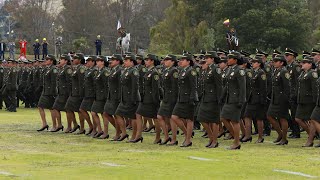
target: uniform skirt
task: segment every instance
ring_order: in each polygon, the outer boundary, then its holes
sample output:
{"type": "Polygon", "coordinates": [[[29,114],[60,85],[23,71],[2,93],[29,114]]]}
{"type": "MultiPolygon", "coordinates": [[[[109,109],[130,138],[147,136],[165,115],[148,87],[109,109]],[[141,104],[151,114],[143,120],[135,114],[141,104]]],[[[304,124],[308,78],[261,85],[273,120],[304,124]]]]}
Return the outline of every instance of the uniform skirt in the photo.
{"type": "Polygon", "coordinates": [[[242,108],[240,106],[239,108],[237,104],[224,104],[223,108],[222,109],[220,117],[225,119],[230,120],[235,122],[239,122],[241,117],[241,112],[242,108]]]}
{"type": "Polygon", "coordinates": [[[94,98],[90,97],[86,97],[84,98],[83,99],[81,103],[80,108],[81,109],[85,111],[91,111],[94,100],[94,98]]]}
{"type": "Polygon", "coordinates": [[[169,103],[161,102],[160,107],[157,114],[164,117],[171,118],[172,113],[175,106],[175,103],[169,103]]]}
{"type": "Polygon", "coordinates": [[[298,119],[300,119],[306,121],[310,120],[310,117],[312,113],[315,106],[315,104],[311,103],[307,103],[309,104],[298,104],[295,117],[298,119]]]}
{"type": "Polygon", "coordinates": [[[140,102],[136,113],[144,117],[151,118],[157,118],[157,113],[159,108],[159,104],[151,103],[146,103],[140,102]]]}
{"type": "Polygon", "coordinates": [[[93,103],[91,111],[97,113],[103,113],[104,111],[105,100],[95,100],[93,103]]]}
{"type": "Polygon", "coordinates": [[[55,97],[53,96],[41,95],[41,96],[38,103],[38,107],[46,109],[52,109],[53,105],[55,101],[55,97]]]}
{"type": "Polygon", "coordinates": [[[289,105],[288,103],[274,104],[270,103],[267,113],[267,115],[272,117],[275,118],[279,118],[277,119],[283,118],[288,120],[289,116],[289,105]]]}
{"type": "Polygon", "coordinates": [[[254,120],[262,120],[266,119],[266,109],[264,105],[260,104],[248,104],[246,107],[244,115],[244,117],[246,117],[250,118],[254,120]]]}
{"type": "Polygon", "coordinates": [[[65,109],[66,111],[79,112],[80,106],[83,98],[81,97],[79,97],[69,96],[66,104],[65,109]]]}
{"type": "Polygon", "coordinates": [[[53,103],[53,108],[51,108],[59,111],[65,111],[65,107],[68,97],[69,96],[63,95],[58,95],[55,100],[54,105],[53,103]]]}
{"type": "Polygon", "coordinates": [[[173,110],[172,115],[175,115],[179,117],[179,118],[190,119],[188,120],[193,120],[194,116],[194,111],[195,105],[191,103],[185,102],[187,103],[177,102],[173,110]]]}
{"type": "Polygon", "coordinates": [[[219,123],[220,121],[220,108],[217,102],[202,102],[200,103],[199,104],[199,108],[198,112],[197,119],[199,122],[212,123],[219,123]]]}
{"type": "Polygon", "coordinates": [[[119,106],[118,106],[116,111],[115,114],[116,115],[121,116],[125,118],[136,119],[136,111],[138,107],[138,104],[128,103],[126,103],[120,102],[119,106]]]}
{"type": "Polygon", "coordinates": [[[316,122],[320,123],[320,107],[319,106],[315,106],[312,112],[310,119],[313,120],[318,121],[316,122]]]}
{"type": "Polygon", "coordinates": [[[117,107],[118,107],[120,102],[118,101],[107,101],[104,106],[104,112],[108,114],[109,115],[115,115],[115,111],[116,113],[117,107]]]}

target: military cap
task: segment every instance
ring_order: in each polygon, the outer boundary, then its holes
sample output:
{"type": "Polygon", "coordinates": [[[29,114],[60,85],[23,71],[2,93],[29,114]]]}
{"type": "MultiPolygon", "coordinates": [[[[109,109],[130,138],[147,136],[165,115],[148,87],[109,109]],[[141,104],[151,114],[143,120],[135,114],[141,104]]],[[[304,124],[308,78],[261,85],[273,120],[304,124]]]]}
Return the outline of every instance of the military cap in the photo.
{"type": "Polygon", "coordinates": [[[123,61],[123,57],[119,54],[113,54],[110,58],[110,60],[116,60],[123,61]]]}
{"type": "Polygon", "coordinates": [[[137,61],[138,60],[144,60],[143,56],[138,54],[136,56],[137,61]]]}
{"type": "Polygon", "coordinates": [[[310,56],[312,54],[310,53],[309,52],[304,50],[303,52],[302,50],[302,55],[305,56],[310,56]]]}
{"type": "Polygon", "coordinates": [[[96,56],[96,61],[103,60],[101,61],[107,62],[107,58],[105,56],[99,55],[100,56],[96,56]]]}
{"type": "Polygon", "coordinates": [[[206,54],[206,51],[202,50],[200,50],[200,54],[202,55],[206,54]]]}
{"type": "Polygon", "coordinates": [[[263,50],[256,49],[256,56],[263,56],[267,57],[269,54],[265,52],[261,51],[263,50]]]}
{"type": "Polygon", "coordinates": [[[93,61],[96,61],[97,60],[97,56],[93,55],[90,55],[87,59],[86,61],[91,61],[89,60],[93,61]]]}
{"type": "Polygon", "coordinates": [[[145,58],[144,57],[145,60],[150,59],[154,61],[158,60],[157,56],[153,54],[147,54],[145,58]]]}
{"type": "Polygon", "coordinates": [[[242,51],[241,49],[240,54],[246,57],[249,57],[251,54],[250,53],[243,50],[242,51]]]}
{"type": "Polygon", "coordinates": [[[226,57],[222,57],[221,56],[220,61],[219,63],[223,62],[226,63],[227,62],[227,58],[226,57]]]}
{"type": "Polygon", "coordinates": [[[188,61],[192,61],[192,55],[187,53],[184,53],[181,57],[180,59],[187,59],[188,61]]]}
{"type": "Polygon", "coordinates": [[[127,54],[124,58],[124,60],[129,59],[132,61],[136,61],[136,56],[131,54],[127,54]]]}
{"type": "Polygon", "coordinates": [[[177,57],[175,55],[170,54],[166,55],[167,56],[163,59],[165,60],[168,60],[177,61],[177,57]]]}
{"type": "Polygon", "coordinates": [[[282,53],[276,49],[273,50],[273,55],[281,55],[282,53]]]}
{"type": "Polygon", "coordinates": [[[287,64],[287,62],[285,56],[281,55],[278,55],[274,57],[273,60],[274,61],[280,61],[284,62],[284,66],[288,65],[287,64]]]}
{"type": "Polygon", "coordinates": [[[312,56],[305,56],[301,62],[304,63],[305,62],[309,63],[313,63],[314,59],[312,56]]]}
{"type": "Polygon", "coordinates": [[[231,51],[228,55],[228,59],[233,58],[239,60],[241,59],[241,56],[239,52],[235,51],[231,51]]]}
{"type": "Polygon", "coordinates": [[[68,61],[72,60],[71,59],[71,57],[70,56],[66,54],[62,54],[60,57],[60,59],[64,59],[68,61]]]}
{"type": "Polygon", "coordinates": [[[314,55],[320,54],[320,51],[314,48],[313,47],[311,54],[314,55]]]}
{"type": "Polygon", "coordinates": [[[16,63],[17,61],[14,59],[10,58],[6,61],[8,62],[12,62],[16,63]]]}
{"type": "Polygon", "coordinates": [[[217,53],[216,51],[207,51],[205,55],[205,59],[207,57],[214,58],[215,63],[219,63],[220,62],[220,58],[217,53]]]}
{"type": "Polygon", "coordinates": [[[217,48],[217,53],[218,55],[223,54],[227,55],[228,53],[228,52],[220,48],[217,48]]]}
{"type": "Polygon", "coordinates": [[[32,59],[28,60],[28,63],[31,64],[35,62],[35,60],[30,60],[32,59]]]}
{"type": "Polygon", "coordinates": [[[73,59],[77,59],[82,60],[84,59],[84,55],[81,53],[77,53],[73,55],[73,59]]]}
{"type": "Polygon", "coordinates": [[[298,55],[298,53],[293,50],[289,48],[286,48],[285,53],[285,55],[294,55],[292,56],[297,57],[298,55]]]}
{"type": "Polygon", "coordinates": [[[49,59],[53,61],[56,61],[56,57],[53,55],[50,54],[46,56],[45,59],[48,60],[49,59]]]}

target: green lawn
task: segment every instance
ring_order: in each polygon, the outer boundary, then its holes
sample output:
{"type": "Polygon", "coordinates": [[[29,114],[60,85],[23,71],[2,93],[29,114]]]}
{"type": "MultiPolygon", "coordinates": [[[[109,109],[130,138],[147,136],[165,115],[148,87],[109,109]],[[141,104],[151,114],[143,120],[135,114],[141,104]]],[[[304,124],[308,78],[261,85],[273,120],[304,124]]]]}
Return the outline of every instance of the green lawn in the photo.
{"type": "MultiPolygon", "coordinates": [[[[266,143],[257,145],[253,143],[243,144],[240,151],[231,151],[224,149],[230,145],[231,141],[220,140],[220,146],[216,149],[208,149],[203,146],[207,143],[207,139],[201,138],[202,132],[197,131],[191,148],[169,147],[152,144],[154,134],[148,133],[143,134],[144,138],[144,143],[130,144],[123,142],[111,142],[107,140],[92,139],[83,135],[44,132],[40,133],[35,131],[40,125],[40,119],[37,110],[20,108],[17,113],[9,113],[0,109],[0,179],[85,179],[303,179],[307,177],[274,171],[283,170],[303,173],[318,178],[320,177],[320,148],[302,148],[301,146],[305,141],[307,134],[303,134],[300,140],[289,140],[289,146],[276,146],[271,143],[275,137],[266,137],[266,143]]],[[[111,137],[114,131],[112,127],[110,131],[111,137]]],[[[184,138],[179,136],[180,144],[184,138]]],[[[65,123],[65,113],[62,119],[65,123]]]]}

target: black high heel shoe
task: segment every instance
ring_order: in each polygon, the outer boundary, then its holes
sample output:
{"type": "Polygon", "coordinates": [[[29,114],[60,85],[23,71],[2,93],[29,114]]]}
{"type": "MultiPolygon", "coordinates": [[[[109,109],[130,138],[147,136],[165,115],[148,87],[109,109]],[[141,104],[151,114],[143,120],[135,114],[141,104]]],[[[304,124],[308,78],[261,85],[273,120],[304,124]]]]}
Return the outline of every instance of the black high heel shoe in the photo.
{"type": "Polygon", "coordinates": [[[162,140],[160,138],[159,140],[153,143],[154,144],[161,144],[162,140]]]}
{"type": "Polygon", "coordinates": [[[44,131],[46,128],[48,131],[49,126],[47,125],[37,130],[39,132],[44,131]]]}
{"type": "Polygon", "coordinates": [[[129,135],[127,134],[124,136],[119,138],[117,141],[122,141],[127,138],[128,140],[129,135]]]}
{"type": "Polygon", "coordinates": [[[87,132],[89,133],[84,134],[88,136],[92,133],[93,129],[91,129],[87,132]]]}
{"type": "Polygon", "coordinates": [[[208,148],[217,148],[219,145],[218,141],[217,143],[213,144],[212,143],[209,147],[208,145],[208,148]]]}
{"type": "Polygon", "coordinates": [[[155,130],[155,126],[151,126],[153,127],[150,127],[144,131],[142,132],[150,132],[151,130],[155,130]]]}
{"type": "Polygon", "coordinates": [[[168,146],[177,146],[178,145],[178,141],[173,142],[175,143],[165,144],[168,146]]]}
{"type": "Polygon", "coordinates": [[[179,147],[191,147],[192,146],[192,142],[190,142],[190,143],[186,145],[183,144],[179,147]]]}
{"type": "Polygon", "coordinates": [[[240,151],[241,145],[237,145],[239,146],[232,148],[233,147],[226,148],[229,150],[235,150],[239,149],[240,151]]]}
{"type": "Polygon", "coordinates": [[[211,140],[205,147],[207,147],[211,146],[212,142],[211,140]]]}
{"type": "Polygon", "coordinates": [[[92,138],[98,138],[105,133],[102,131],[98,133],[92,138]]]}
{"type": "Polygon", "coordinates": [[[85,132],[87,131],[83,130],[76,133],[76,135],[78,135],[85,134],[85,132]]]}
{"type": "Polygon", "coordinates": [[[109,138],[109,134],[105,135],[107,136],[100,136],[99,139],[108,139],[109,138]]]}
{"type": "Polygon", "coordinates": [[[160,143],[159,145],[165,145],[170,141],[171,143],[171,137],[170,137],[165,141],[160,143]]]}
{"type": "Polygon", "coordinates": [[[243,142],[248,142],[248,141],[252,142],[252,137],[251,137],[247,139],[242,138],[240,141],[243,142]]]}
{"type": "Polygon", "coordinates": [[[263,143],[264,142],[264,138],[263,137],[260,141],[259,139],[254,143],[263,143]]]}
{"type": "Polygon", "coordinates": [[[279,137],[274,141],[272,142],[275,143],[279,143],[280,142],[282,138],[280,137],[279,137]]]}
{"type": "Polygon", "coordinates": [[[130,142],[135,143],[136,143],[140,141],[141,141],[142,144],[143,140],[143,137],[141,137],[139,138],[130,142]]]}
{"type": "Polygon", "coordinates": [[[78,125],[75,127],[70,131],[68,132],[71,133],[72,133],[78,130],[79,128],[80,130],[80,126],[78,125]]]}
{"type": "Polygon", "coordinates": [[[65,126],[62,126],[58,128],[55,130],[50,132],[57,132],[61,130],[63,131],[64,127],[65,126]]]}
{"type": "Polygon", "coordinates": [[[223,135],[225,138],[226,132],[225,131],[219,135],[218,136],[217,138],[221,138],[223,135]]]}
{"type": "Polygon", "coordinates": [[[285,142],[281,141],[275,145],[288,145],[288,140],[284,141],[285,142]]]}

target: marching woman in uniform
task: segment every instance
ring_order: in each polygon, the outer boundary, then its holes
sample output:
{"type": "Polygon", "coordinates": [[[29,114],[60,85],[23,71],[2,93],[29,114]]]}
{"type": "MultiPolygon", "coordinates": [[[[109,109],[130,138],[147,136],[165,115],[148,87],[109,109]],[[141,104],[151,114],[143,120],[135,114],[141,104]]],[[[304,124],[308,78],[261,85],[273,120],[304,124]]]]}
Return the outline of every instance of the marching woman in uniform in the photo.
{"type": "Polygon", "coordinates": [[[56,129],[50,132],[57,132],[61,130],[63,131],[63,126],[61,122],[61,112],[59,111],[65,111],[65,108],[64,108],[71,91],[71,78],[72,70],[70,66],[70,62],[71,60],[70,56],[63,54],[60,58],[59,65],[60,69],[57,76],[57,85],[58,95],[55,100],[53,107],[53,109],[54,115],[58,123],[58,125],[56,129]]]}
{"type": "Polygon", "coordinates": [[[284,145],[288,144],[287,135],[288,128],[288,124],[287,120],[289,117],[289,104],[290,90],[289,83],[290,75],[285,68],[286,64],[286,60],[284,56],[278,54],[273,60],[274,71],[272,78],[272,82],[271,101],[267,113],[267,117],[272,126],[278,133],[278,138],[273,142],[277,145],[284,145]]]}
{"type": "MultiPolygon", "coordinates": [[[[97,130],[97,126],[95,122],[91,123],[91,121],[91,120],[90,116],[88,112],[90,112],[95,98],[95,94],[94,77],[96,75],[97,71],[95,67],[97,57],[95,56],[89,56],[87,60],[86,61],[86,69],[84,75],[84,96],[80,106],[80,112],[85,120],[90,123],[88,123],[89,125],[89,130],[86,135],[90,135],[94,137],[98,134],[96,128],[97,130]]],[[[85,130],[81,129],[78,133],[79,134],[85,134],[85,130]]]]}
{"type": "MultiPolygon", "coordinates": [[[[137,113],[136,122],[141,122],[142,125],[142,118],[143,116],[145,120],[151,119],[155,120],[156,136],[156,140],[155,138],[154,144],[158,144],[161,143],[160,135],[161,131],[159,123],[156,119],[157,118],[157,114],[160,104],[160,79],[159,74],[156,68],[155,68],[159,63],[159,62],[156,56],[152,54],[148,54],[145,59],[145,65],[147,69],[147,71],[144,75],[143,81],[142,88],[143,92],[139,94],[141,94],[141,101],[137,110],[136,115],[137,113]]],[[[140,137],[136,135],[136,139],[140,137]]],[[[132,141],[134,141],[134,138],[131,138],[132,141]]]]}
{"type": "MultiPolygon", "coordinates": [[[[308,138],[308,140],[306,144],[310,146],[314,144],[313,143],[315,136],[316,133],[320,134],[320,78],[318,78],[316,82],[317,90],[317,95],[316,104],[315,108],[314,108],[310,118],[310,134],[308,138]]],[[[320,148],[320,144],[318,144],[314,146],[320,148]]]]}
{"type": "Polygon", "coordinates": [[[106,58],[106,57],[99,55],[96,60],[96,65],[98,69],[98,70],[94,78],[95,92],[95,99],[92,106],[91,113],[94,121],[98,129],[98,134],[97,132],[96,138],[100,137],[102,139],[109,139],[108,128],[109,121],[103,116],[104,106],[106,101],[106,97],[108,93],[108,78],[110,74],[110,70],[108,67],[108,62],[106,58]],[[98,114],[100,113],[103,119],[104,127],[102,131],[99,115],[98,114]]]}
{"type": "Polygon", "coordinates": [[[207,133],[209,138],[209,143],[205,146],[209,148],[214,148],[218,147],[217,137],[219,132],[220,114],[220,110],[219,103],[221,95],[222,84],[221,75],[221,69],[215,65],[219,63],[220,59],[215,51],[210,51],[205,54],[205,59],[208,66],[203,77],[203,84],[202,97],[200,103],[198,115],[198,119],[201,123],[205,129],[207,133]]]}
{"type": "MultiPolygon", "coordinates": [[[[315,106],[316,106],[317,94],[317,89],[316,84],[317,86],[318,73],[314,70],[315,66],[313,63],[313,58],[309,57],[305,57],[302,61],[302,69],[301,73],[298,77],[297,88],[297,105],[298,103],[295,119],[298,124],[307,132],[309,137],[314,137],[315,130],[311,133],[309,126],[310,122],[310,117],[315,106]]],[[[312,147],[313,145],[309,138],[305,145],[302,146],[304,147],[312,147]]]]}
{"type": "Polygon", "coordinates": [[[267,103],[267,86],[266,75],[264,71],[263,72],[264,65],[261,58],[257,57],[256,59],[252,59],[251,63],[253,68],[253,72],[252,76],[249,89],[246,90],[249,91],[249,94],[247,102],[247,106],[244,114],[245,126],[245,135],[244,137],[241,141],[243,142],[252,141],[252,120],[256,121],[257,122],[258,132],[258,139],[255,143],[263,143],[264,139],[263,134],[264,125],[262,120],[266,118],[265,107],[267,103]]]}
{"type": "Polygon", "coordinates": [[[177,102],[172,113],[172,119],[175,124],[183,131],[185,137],[184,141],[180,147],[187,147],[192,146],[191,137],[192,139],[193,126],[194,122],[193,121],[195,105],[195,102],[198,101],[198,97],[196,89],[197,85],[197,72],[191,67],[193,66],[192,55],[188,54],[183,54],[180,60],[179,64],[181,68],[178,79],[178,97],[177,102]],[[186,120],[186,126],[185,126],[183,118],[186,120]]]}
{"type": "Polygon", "coordinates": [[[46,129],[48,130],[49,126],[47,124],[45,116],[45,112],[44,109],[49,109],[51,113],[53,125],[52,129],[49,131],[53,131],[57,129],[56,119],[54,117],[54,112],[52,109],[55,99],[56,93],[57,95],[56,88],[56,79],[58,71],[54,65],[56,64],[56,58],[52,55],[47,55],[45,58],[45,62],[46,68],[43,75],[43,90],[40,98],[38,103],[38,107],[40,115],[42,120],[43,126],[42,128],[37,130],[38,131],[42,131],[46,129]]]}
{"type": "Polygon", "coordinates": [[[116,122],[119,127],[121,131],[121,135],[117,141],[122,141],[130,136],[126,132],[126,126],[124,118],[129,118],[132,122],[133,130],[131,140],[131,142],[135,143],[143,140],[142,133],[142,123],[140,120],[136,121],[136,111],[138,107],[139,103],[141,99],[139,91],[139,71],[133,66],[136,65],[136,57],[133,55],[126,55],[124,59],[124,65],[125,69],[123,71],[121,75],[120,82],[120,94],[121,100],[119,105],[115,113],[116,117],[116,122]]]}
{"type": "Polygon", "coordinates": [[[106,102],[104,106],[104,112],[103,114],[104,118],[114,126],[116,130],[116,134],[113,138],[112,141],[117,141],[120,137],[121,131],[114,117],[116,110],[120,102],[120,80],[122,68],[123,60],[122,56],[119,54],[113,54],[111,58],[110,63],[109,65],[111,69],[110,74],[108,78],[108,87],[109,89],[107,93],[106,102]]]}
{"type": "Polygon", "coordinates": [[[223,90],[222,97],[225,103],[223,106],[221,113],[221,120],[228,130],[234,139],[233,143],[229,149],[232,150],[241,148],[240,141],[240,127],[241,109],[244,104],[246,100],[246,82],[245,71],[237,64],[242,64],[241,59],[240,53],[236,52],[232,52],[228,55],[228,59],[227,63],[229,67],[228,71],[225,78],[226,80],[226,84],[223,90]]]}
{"type": "Polygon", "coordinates": [[[161,102],[157,117],[157,118],[165,137],[165,141],[161,142],[160,145],[164,145],[171,141],[168,145],[174,146],[173,145],[178,145],[177,136],[177,126],[173,123],[171,119],[172,113],[173,110],[177,100],[178,91],[178,71],[176,67],[177,60],[176,56],[172,55],[167,55],[164,59],[164,64],[165,68],[162,75],[163,85],[163,98],[161,102]],[[166,125],[169,120],[170,127],[171,125],[172,138],[170,138],[168,133],[168,129],[166,125]]]}

